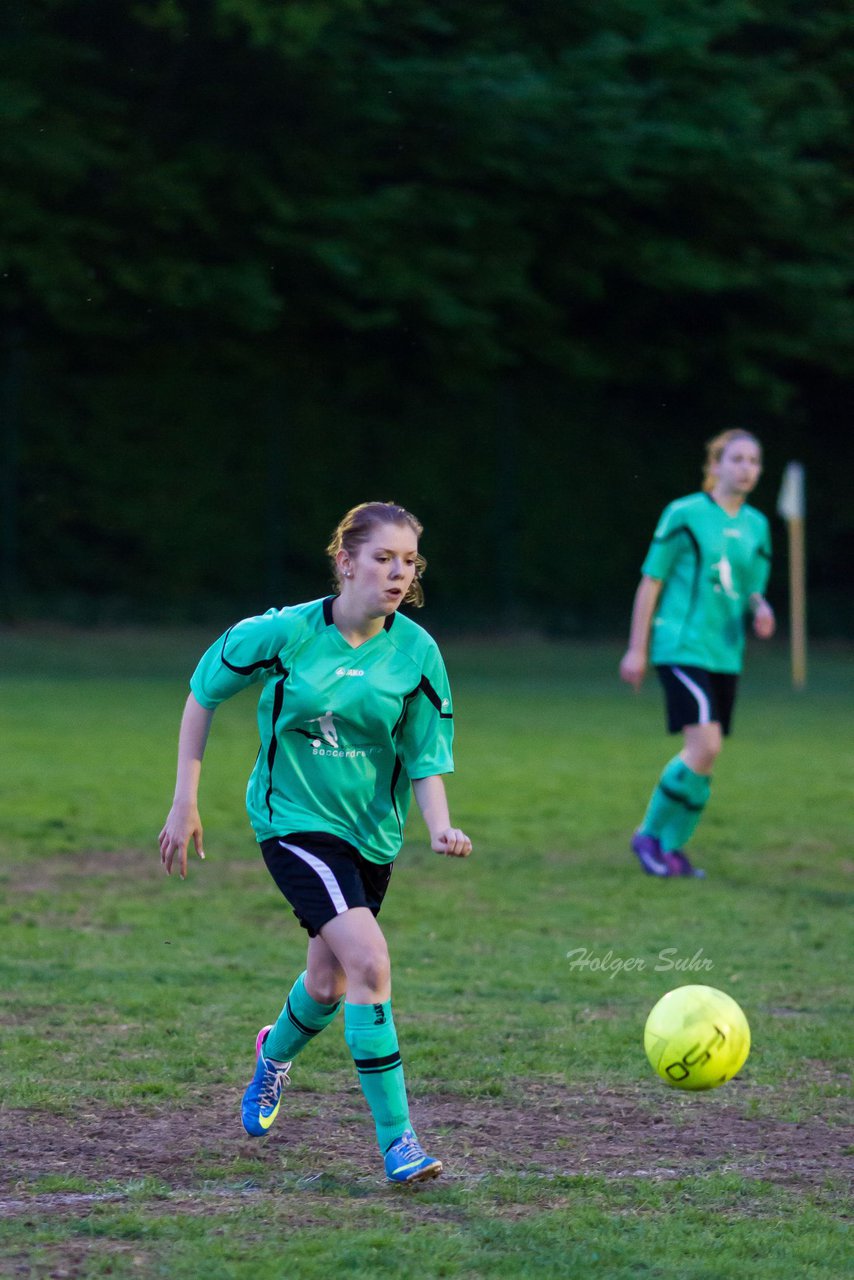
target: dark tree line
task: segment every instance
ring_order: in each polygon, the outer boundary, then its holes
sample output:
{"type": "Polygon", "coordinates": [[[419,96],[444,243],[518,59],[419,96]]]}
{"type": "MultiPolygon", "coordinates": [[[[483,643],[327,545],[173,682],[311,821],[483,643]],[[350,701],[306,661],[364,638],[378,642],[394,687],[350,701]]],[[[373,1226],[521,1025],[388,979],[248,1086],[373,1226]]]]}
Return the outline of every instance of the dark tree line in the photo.
{"type": "Polygon", "coordinates": [[[811,577],[823,629],[845,630],[845,574],[854,544],[847,482],[853,449],[844,412],[852,381],[852,16],[842,0],[817,6],[789,0],[590,0],[585,4],[323,0],[34,0],[2,18],[2,229],[4,590],[7,615],[48,607],[114,616],[189,616],[200,608],[253,607],[323,589],[321,547],[341,508],[366,496],[397,497],[425,518],[436,607],[450,617],[463,597],[476,621],[537,619],[567,631],[620,618],[658,507],[696,484],[702,440],[722,427],[743,422],[766,439],[769,478],[757,501],[770,509],[783,462],[798,456],[809,465],[811,577]]]}

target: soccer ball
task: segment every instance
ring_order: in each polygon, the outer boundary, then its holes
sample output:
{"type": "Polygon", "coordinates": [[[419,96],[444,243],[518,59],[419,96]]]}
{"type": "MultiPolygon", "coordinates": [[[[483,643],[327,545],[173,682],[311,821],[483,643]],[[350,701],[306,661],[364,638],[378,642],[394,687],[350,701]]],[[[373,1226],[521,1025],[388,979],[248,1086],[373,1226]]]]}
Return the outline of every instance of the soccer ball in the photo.
{"type": "Polygon", "coordinates": [[[689,985],[674,989],[662,997],[649,1014],[644,1030],[644,1047],[651,1066],[668,1085],[689,1090],[704,1090],[718,1087],[736,1074],[746,1061],[750,1048],[750,1032],[746,1017],[738,1004],[725,992],[703,985],[689,985]]]}

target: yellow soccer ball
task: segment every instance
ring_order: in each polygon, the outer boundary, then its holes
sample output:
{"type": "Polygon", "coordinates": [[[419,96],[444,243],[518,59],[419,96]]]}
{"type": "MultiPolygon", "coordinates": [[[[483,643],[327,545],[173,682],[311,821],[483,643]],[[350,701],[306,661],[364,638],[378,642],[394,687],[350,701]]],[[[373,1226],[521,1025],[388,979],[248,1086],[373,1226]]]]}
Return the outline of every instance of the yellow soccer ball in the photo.
{"type": "Polygon", "coordinates": [[[668,1085],[689,1090],[704,1090],[718,1087],[738,1073],[748,1056],[751,1042],[748,1022],[739,1004],[723,991],[704,985],[689,985],[674,989],[662,997],[650,1012],[644,1030],[644,1047],[651,1066],[668,1085]]]}

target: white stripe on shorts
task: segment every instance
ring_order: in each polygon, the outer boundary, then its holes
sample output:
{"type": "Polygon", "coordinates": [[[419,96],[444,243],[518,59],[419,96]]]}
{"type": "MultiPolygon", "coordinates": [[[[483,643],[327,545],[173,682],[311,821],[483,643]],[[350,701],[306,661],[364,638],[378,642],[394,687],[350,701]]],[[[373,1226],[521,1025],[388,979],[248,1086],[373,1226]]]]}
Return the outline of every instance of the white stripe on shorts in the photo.
{"type": "Polygon", "coordinates": [[[329,895],[337,914],[341,914],[348,910],[348,906],[332,871],[327,864],[309,852],[280,840],[279,844],[290,851],[314,870],[321,879],[329,895]]]}
{"type": "Polygon", "coordinates": [[[707,724],[711,722],[710,705],[706,693],[680,668],[673,666],[672,670],[676,676],[695,697],[698,704],[698,723],[707,724]]]}

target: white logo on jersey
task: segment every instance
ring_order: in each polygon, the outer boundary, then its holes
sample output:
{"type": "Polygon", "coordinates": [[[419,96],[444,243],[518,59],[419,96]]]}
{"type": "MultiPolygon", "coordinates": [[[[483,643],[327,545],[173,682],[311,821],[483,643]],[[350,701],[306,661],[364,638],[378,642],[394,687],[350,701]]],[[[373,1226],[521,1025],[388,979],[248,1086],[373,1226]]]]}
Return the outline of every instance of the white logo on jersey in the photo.
{"type": "MultiPolygon", "coordinates": [[[[334,723],[334,714],[330,711],[321,716],[305,722],[310,724],[317,723],[319,732],[326,743],[335,748],[339,747],[338,734],[337,729],[334,723]]],[[[311,744],[318,748],[321,744],[318,738],[311,744]]]]}
{"type": "Polygon", "coordinates": [[[363,669],[356,669],[340,667],[336,669],[335,674],[340,677],[359,677],[364,676],[365,673],[363,669]]]}
{"type": "Polygon", "coordinates": [[[732,566],[725,553],[718,562],[712,565],[712,569],[717,573],[716,589],[721,590],[730,598],[736,600],[740,598],[739,592],[735,589],[732,571],[732,566]]]}
{"type": "Polygon", "coordinates": [[[321,716],[305,721],[307,725],[317,724],[319,736],[309,739],[315,756],[344,759],[364,758],[380,754],[383,748],[365,743],[351,746],[346,745],[346,731],[344,744],[340,741],[336,715],[330,711],[321,716]]]}

